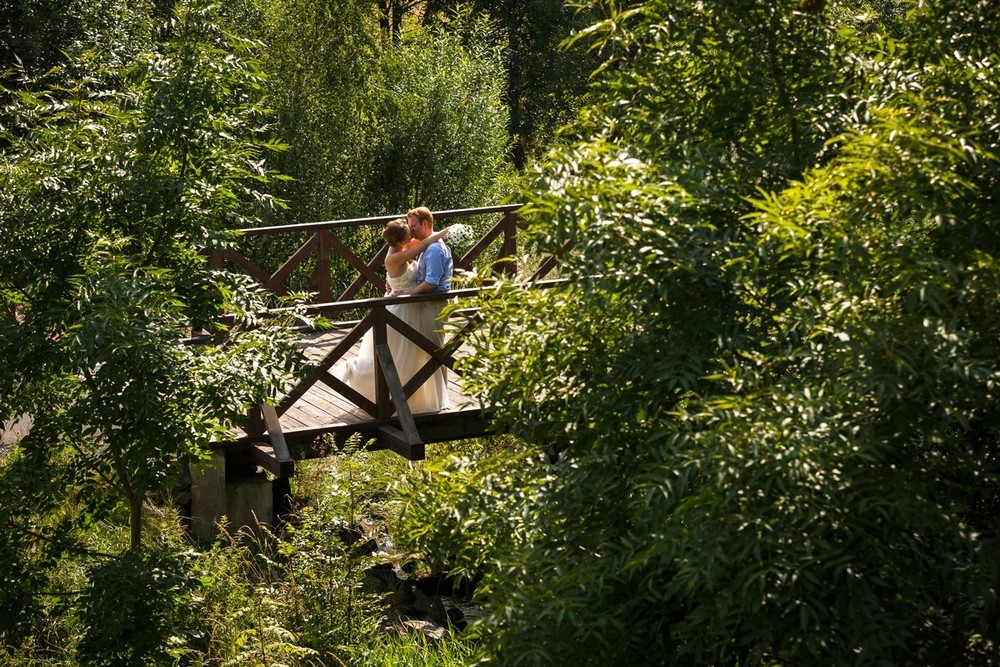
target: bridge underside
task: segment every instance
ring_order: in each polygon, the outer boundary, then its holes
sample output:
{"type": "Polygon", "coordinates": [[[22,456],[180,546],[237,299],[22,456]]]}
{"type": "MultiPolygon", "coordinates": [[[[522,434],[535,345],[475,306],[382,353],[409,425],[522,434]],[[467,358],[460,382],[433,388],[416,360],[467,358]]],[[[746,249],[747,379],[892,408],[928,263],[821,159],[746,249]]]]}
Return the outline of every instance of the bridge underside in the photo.
{"type": "MultiPolygon", "coordinates": [[[[414,416],[414,421],[421,440],[420,444],[411,445],[405,441],[398,419],[330,423],[286,430],[282,432],[290,457],[293,461],[325,457],[345,447],[352,436],[359,438],[359,445],[368,450],[390,449],[411,460],[424,459],[423,445],[489,435],[488,422],[480,408],[468,408],[414,416]]],[[[294,468],[278,460],[268,437],[243,436],[225,446],[229,456],[244,457],[279,477],[289,477],[294,468]]]]}

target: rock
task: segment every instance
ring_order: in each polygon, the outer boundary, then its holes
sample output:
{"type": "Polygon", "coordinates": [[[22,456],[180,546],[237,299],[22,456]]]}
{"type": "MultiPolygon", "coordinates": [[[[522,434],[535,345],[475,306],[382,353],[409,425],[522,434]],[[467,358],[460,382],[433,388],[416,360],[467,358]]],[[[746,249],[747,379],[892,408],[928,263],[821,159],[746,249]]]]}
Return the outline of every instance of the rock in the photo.
{"type": "Polygon", "coordinates": [[[431,621],[410,619],[402,622],[405,629],[411,632],[418,632],[431,639],[438,640],[444,639],[448,634],[446,628],[436,624],[431,621]]]}
{"type": "Polygon", "coordinates": [[[427,613],[428,620],[429,620],[440,626],[447,626],[449,623],[449,618],[441,597],[439,596],[432,596],[430,599],[430,607],[427,613]]]}
{"type": "Polygon", "coordinates": [[[465,630],[468,624],[464,612],[460,609],[456,607],[452,607],[447,609],[447,615],[450,626],[459,631],[465,630]]]}
{"type": "Polygon", "coordinates": [[[440,640],[446,638],[448,634],[447,629],[430,621],[415,619],[402,619],[398,618],[394,620],[388,619],[384,619],[379,623],[378,628],[384,632],[411,633],[419,633],[425,635],[428,639],[440,640]]]}
{"type": "Polygon", "coordinates": [[[414,586],[411,589],[413,595],[410,609],[406,610],[407,615],[414,616],[429,616],[431,609],[431,597],[418,588],[414,586]]]}

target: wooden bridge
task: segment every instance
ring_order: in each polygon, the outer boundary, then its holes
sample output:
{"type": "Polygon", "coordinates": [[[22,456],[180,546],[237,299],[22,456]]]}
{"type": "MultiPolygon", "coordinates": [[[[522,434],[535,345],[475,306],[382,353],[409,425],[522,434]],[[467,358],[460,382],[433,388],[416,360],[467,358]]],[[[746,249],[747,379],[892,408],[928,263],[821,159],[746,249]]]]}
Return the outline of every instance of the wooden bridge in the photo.
{"type": "MultiPolygon", "coordinates": [[[[255,480],[261,482],[261,468],[272,476],[278,494],[287,488],[297,460],[327,455],[356,433],[368,449],[390,449],[411,460],[424,459],[425,444],[488,434],[488,407],[463,394],[454,362],[464,353],[463,340],[477,322],[475,308],[461,308],[461,302],[478,296],[489,285],[454,289],[445,294],[408,296],[406,302],[447,301],[456,304],[445,327],[446,341],[440,347],[397,317],[387,308],[402,299],[386,297],[383,262],[388,249],[379,236],[386,222],[404,216],[396,215],[240,230],[246,243],[210,259],[216,267],[245,271],[267,289],[281,295],[307,291],[315,296],[306,311],[336,323],[324,332],[303,327],[300,340],[309,363],[307,375],[275,404],[258,406],[229,441],[216,443],[213,465],[193,470],[192,515],[205,535],[223,513],[238,524],[242,512],[266,513],[271,491],[241,492],[233,487],[255,480]],[[331,369],[357,355],[360,339],[372,329],[376,353],[374,402],[333,376],[331,369]],[[406,401],[443,366],[448,367],[449,408],[434,413],[412,414],[406,401]],[[396,371],[387,339],[390,328],[430,355],[426,364],[404,385],[396,371]],[[258,256],[286,257],[274,271],[261,267],[258,256]]],[[[453,249],[455,273],[491,266],[493,275],[517,277],[517,204],[491,207],[434,212],[436,231],[461,221],[482,233],[477,242],[461,256],[453,249]]],[[[556,265],[552,257],[523,279],[541,288],[553,284],[542,280],[556,265]]]]}

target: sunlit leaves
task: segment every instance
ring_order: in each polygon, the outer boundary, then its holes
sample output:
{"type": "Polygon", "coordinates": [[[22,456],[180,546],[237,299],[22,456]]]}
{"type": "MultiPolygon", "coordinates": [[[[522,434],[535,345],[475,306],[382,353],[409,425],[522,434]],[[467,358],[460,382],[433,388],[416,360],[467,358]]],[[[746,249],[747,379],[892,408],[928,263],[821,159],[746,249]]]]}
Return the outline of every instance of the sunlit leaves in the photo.
{"type": "Polygon", "coordinates": [[[450,29],[413,27],[398,43],[384,48],[378,73],[369,83],[368,94],[372,103],[370,128],[365,130],[369,176],[365,185],[367,214],[403,211],[418,202],[436,209],[472,207],[490,198],[495,183],[503,171],[510,141],[507,134],[508,114],[501,101],[504,91],[501,53],[488,45],[490,24],[470,12],[454,14],[450,29]]]}

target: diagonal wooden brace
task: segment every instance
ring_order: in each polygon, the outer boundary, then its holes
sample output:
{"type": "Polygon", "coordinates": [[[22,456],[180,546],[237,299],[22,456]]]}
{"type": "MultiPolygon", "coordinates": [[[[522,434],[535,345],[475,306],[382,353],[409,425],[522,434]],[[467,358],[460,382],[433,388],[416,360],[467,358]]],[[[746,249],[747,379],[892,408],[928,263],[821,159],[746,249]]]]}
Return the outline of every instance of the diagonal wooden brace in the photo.
{"type": "Polygon", "coordinates": [[[403,388],[388,345],[383,343],[376,346],[376,355],[389,389],[398,420],[400,425],[400,429],[383,426],[378,429],[379,437],[387,447],[398,453],[408,460],[423,460],[425,456],[425,449],[418,432],[412,415],[409,408],[403,388]]]}
{"type": "Polygon", "coordinates": [[[251,447],[251,456],[253,461],[277,477],[285,479],[292,477],[294,473],[294,461],[291,456],[274,406],[265,403],[261,405],[261,413],[270,444],[255,442],[251,447]]]}

